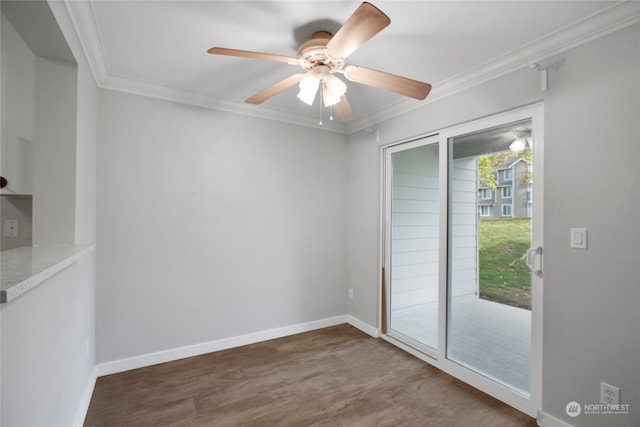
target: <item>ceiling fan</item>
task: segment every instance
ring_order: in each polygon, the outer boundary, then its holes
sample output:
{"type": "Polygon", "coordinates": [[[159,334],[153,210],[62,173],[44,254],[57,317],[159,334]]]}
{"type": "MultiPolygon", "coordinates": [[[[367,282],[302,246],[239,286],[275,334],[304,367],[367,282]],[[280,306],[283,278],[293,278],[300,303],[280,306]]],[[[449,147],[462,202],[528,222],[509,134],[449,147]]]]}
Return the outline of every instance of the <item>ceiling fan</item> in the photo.
{"type": "Polygon", "coordinates": [[[342,73],[349,81],[387,90],[419,100],[425,99],[431,90],[430,84],[356,65],[347,65],[344,60],[362,45],[389,25],[391,21],[388,16],[368,2],[363,2],[335,34],[324,31],[319,31],[313,34],[311,39],[301,44],[296,57],[217,47],[210,48],[207,53],[274,61],[300,66],[305,71],[290,76],[249,98],[245,102],[258,105],[292,86],[299,84],[298,98],[309,105],[313,104],[319,87],[322,92],[322,101],[326,107],[332,106],[338,119],[346,121],[353,118],[353,113],[346,96],[346,84],[333,74],[342,73]]]}

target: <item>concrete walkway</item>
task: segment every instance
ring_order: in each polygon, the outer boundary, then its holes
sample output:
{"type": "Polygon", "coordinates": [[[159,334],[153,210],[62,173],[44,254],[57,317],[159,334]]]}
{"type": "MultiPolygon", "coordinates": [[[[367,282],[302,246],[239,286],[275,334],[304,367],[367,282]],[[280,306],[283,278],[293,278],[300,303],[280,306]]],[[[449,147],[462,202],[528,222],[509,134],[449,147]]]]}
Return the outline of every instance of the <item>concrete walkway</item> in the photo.
{"type": "MultiPolygon", "coordinates": [[[[530,347],[531,311],[480,299],[473,294],[454,298],[451,304],[447,358],[476,371],[481,374],[510,387],[523,394],[529,395],[530,387],[530,347]]],[[[435,347],[437,342],[437,307],[434,303],[414,306],[392,311],[390,328],[429,346],[435,347]]]]}

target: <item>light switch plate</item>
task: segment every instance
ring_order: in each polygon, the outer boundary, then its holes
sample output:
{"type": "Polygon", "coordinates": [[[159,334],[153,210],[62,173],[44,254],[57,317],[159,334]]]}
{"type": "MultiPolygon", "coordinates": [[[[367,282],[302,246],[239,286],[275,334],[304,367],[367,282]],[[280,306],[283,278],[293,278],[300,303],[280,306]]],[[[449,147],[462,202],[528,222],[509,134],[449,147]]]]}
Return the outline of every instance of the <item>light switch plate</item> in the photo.
{"type": "Polygon", "coordinates": [[[570,228],[570,248],[581,249],[587,250],[587,228],[570,228]]]}

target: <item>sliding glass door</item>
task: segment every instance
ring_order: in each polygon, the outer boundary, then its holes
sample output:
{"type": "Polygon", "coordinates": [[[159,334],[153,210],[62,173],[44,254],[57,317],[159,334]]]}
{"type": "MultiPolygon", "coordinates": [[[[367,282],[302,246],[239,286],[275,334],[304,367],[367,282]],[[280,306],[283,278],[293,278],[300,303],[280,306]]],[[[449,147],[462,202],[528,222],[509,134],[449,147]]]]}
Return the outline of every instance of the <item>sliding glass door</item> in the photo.
{"type": "Polygon", "coordinates": [[[531,119],[525,119],[450,138],[449,210],[450,228],[447,327],[447,358],[525,396],[530,396],[531,312],[531,274],[526,264],[526,254],[531,246],[533,158],[531,148],[531,119]]]}
{"type": "Polygon", "coordinates": [[[541,106],[511,112],[445,130],[437,135],[404,142],[384,148],[385,203],[384,220],[384,246],[383,331],[385,338],[459,378],[532,415],[539,409],[540,397],[542,246],[542,187],[542,115],[541,106]]]}

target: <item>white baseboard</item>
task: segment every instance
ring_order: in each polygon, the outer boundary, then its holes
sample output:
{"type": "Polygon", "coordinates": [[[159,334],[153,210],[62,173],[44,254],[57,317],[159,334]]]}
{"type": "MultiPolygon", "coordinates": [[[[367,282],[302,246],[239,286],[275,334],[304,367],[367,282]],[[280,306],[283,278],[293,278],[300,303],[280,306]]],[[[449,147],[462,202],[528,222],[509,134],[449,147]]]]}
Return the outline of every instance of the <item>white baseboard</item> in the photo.
{"type": "Polygon", "coordinates": [[[537,422],[540,427],[575,427],[568,423],[545,412],[539,411],[537,417],[537,422]]]}
{"type": "Polygon", "coordinates": [[[81,399],[77,412],[74,426],[83,426],[94,389],[97,377],[108,375],[171,361],[255,343],[337,325],[347,323],[369,335],[375,338],[381,337],[378,329],[350,315],[342,315],[329,318],[277,328],[262,331],[173,349],[102,363],[95,366],[91,373],[81,399]]]}
{"type": "Polygon", "coordinates": [[[350,315],[346,315],[347,323],[353,326],[374,338],[380,338],[380,333],[379,328],[376,328],[350,315]]]}
{"type": "Polygon", "coordinates": [[[153,365],[227,349],[310,331],[345,323],[349,323],[371,335],[369,331],[362,328],[372,329],[371,327],[356,319],[346,315],[342,315],[309,322],[291,325],[228,338],[161,351],[98,364],[95,369],[98,377],[153,365]],[[358,324],[351,323],[351,319],[358,324]]]}
{"type": "Polygon", "coordinates": [[[91,371],[88,379],[82,394],[77,410],[75,419],[73,425],[75,427],[82,427],[84,423],[94,390],[97,377],[97,370],[95,366],[91,371]]]}

